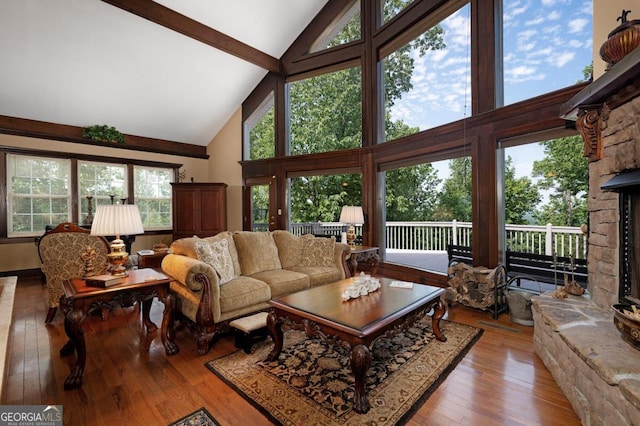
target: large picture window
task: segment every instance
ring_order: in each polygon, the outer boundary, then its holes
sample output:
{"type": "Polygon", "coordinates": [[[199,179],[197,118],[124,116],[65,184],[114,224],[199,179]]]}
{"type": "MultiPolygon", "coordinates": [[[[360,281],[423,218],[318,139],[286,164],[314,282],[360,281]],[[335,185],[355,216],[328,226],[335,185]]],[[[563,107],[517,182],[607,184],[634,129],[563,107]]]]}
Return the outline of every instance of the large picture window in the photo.
{"type": "Polygon", "coordinates": [[[362,147],[361,69],[359,66],[293,82],[289,84],[290,114],[290,155],[300,155],[362,147]]]}
{"type": "Polygon", "coordinates": [[[7,154],[7,189],[8,225],[7,236],[12,237],[24,237],[41,235],[47,225],[70,221],[71,217],[70,203],[71,199],[71,162],[67,159],[46,158],[7,154]]]}
{"type": "Polygon", "coordinates": [[[580,81],[589,79],[593,58],[592,14],[593,8],[591,0],[568,0],[560,2],[545,1],[538,3],[525,3],[503,0],[503,48],[504,104],[507,105],[575,84],[580,81]]]}
{"type": "Polygon", "coordinates": [[[451,160],[426,163],[391,169],[385,172],[385,201],[386,211],[385,232],[386,248],[385,257],[387,261],[420,269],[446,273],[447,269],[447,258],[446,251],[448,245],[471,245],[471,157],[462,157],[451,160]]]}
{"type": "Polygon", "coordinates": [[[271,158],[275,156],[275,123],[274,100],[273,91],[265,99],[257,109],[245,123],[245,138],[249,137],[247,143],[244,143],[245,149],[243,156],[245,160],[256,160],[260,159],[271,158]]]}
{"type": "MultiPolygon", "coordinates": [[[[556,114],[561,104],[569,100],[572,90],[564,90],[589,78],[592,61],[592,0],[555,2],[479,1],[457,0],[434,2],[407,0],[378,0],[360,3],[360,40],[335,30],[344,22],[344,29],[356,24],[355,14],[346,22],[344,13],[354,2],[330,4],[307,28],[283,56],[284,81],[267,80],[277,95],[275,110],[286,118],[274,128],[279,150],[269,161],[246,161],[241,166],[244,180],[275,179],[268,201],[274,210],[288,213],[277,221],[293,230],[302,226],[314,232],[337,225],[340,206],[367,203],[363,243],[379,247],[383,257],[382,270],[405,278],[420,279],[425,271],[446,275],[448,244],[471,246],[475,264],[491,266],[501,261],[503,242],[495,233],[506,217],[519,227],[534,217],[535,186],[546,184],[544,179],[519,180],[521,168],[501,160],[497,139],[504,137],[510,145],[524,130],[539,135],[564,126],[556,114]],[[336,174],[346,171],[359,178],[357,197],[347,200],[337,188],[336,174]],[[503,107],[518,101],[523,108],[503,107]],[[497,207],[508,196],[504,208],[497,207]]],[[[265,95],[262,85],[245,102],[252,109],[265,95]]],[[[572,213],[582,205],[573,203],[572,213]]]]}
{"type": "Polygon", "coordinates": [[[385,141],[393,140],[447,123],[462,119],[471,112],[466,109],[471,96],[470,78],[470,4],[462,8],[435,25],[427,29],[420,35],[391,53],[383,59],[385,97],[384,101],[385,141]]]}
{"type": "Polygon", "coordinates": [[[297,234],[310,233],[320,235],[334,235],[339,236],[344,224],[339,223],[342,206],[347,205],[362,205],[362,186],[360,174],[328,174],[330,175],[301,176],[290,179],[290,230],[297,234]]]}

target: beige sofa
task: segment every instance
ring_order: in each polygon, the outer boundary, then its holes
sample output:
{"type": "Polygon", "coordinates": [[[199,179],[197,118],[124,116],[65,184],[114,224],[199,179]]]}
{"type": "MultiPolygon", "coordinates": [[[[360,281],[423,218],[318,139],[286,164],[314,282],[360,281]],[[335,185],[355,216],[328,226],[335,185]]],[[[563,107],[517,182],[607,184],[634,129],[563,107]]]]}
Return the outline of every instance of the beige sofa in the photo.
{"type": "Polygon", "coordinates": [[[350,255],[349,245],[339,243],[333,238],[316,238],[312,235],[296,236],[286,231],[281,230],[270,232],[223,232],[215,236],[201,239],[196,237],[185,238],[174,241],[170,247],[171,253],[163,259],[162,269],[175,279],[170,286],[176,297],[176,310],[179,315],[195,325],[198,351],[201,355],[208,351],[216,334],[227,329],[230,320],[267,309],[272,298],[343,279],[348,275],[346,262],[350,255]]]}

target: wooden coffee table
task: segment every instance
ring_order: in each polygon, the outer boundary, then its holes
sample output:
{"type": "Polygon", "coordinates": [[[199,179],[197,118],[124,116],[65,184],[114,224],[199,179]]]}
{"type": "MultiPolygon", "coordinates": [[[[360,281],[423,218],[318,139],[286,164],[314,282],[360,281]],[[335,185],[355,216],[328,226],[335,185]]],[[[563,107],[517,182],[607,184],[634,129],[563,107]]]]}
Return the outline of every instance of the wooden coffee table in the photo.
{"type": "Polygon", "coordinates": [[[63,282],[64,295],[61,300],[61,307],[65,315],[65,331],[70,340],[63,347],[60,351],[61,356],[71,355],[75,349],[77,353],[76,363],[64,384],[64,391],[80,387],[86,362],[86,348],[82,323],[86,316],[94,312],[100,312],[104,309],[111,310],[118,307],[131,306],[137,302],[141,303],[143,319],[148,333],[156,331],[158,327],[150,320],[149,313],[154,296],[164,303],[163,317],[161,329],[161,338],[167,355],[172,355],[179,352],[179,348],[173,341],[174,334],[172,325],[175,300],[170,291],[171,278],[167,276],[158,269],[147,268],[136,270],[128,271],[128,276],[124,278],[122,283],[105,288],[88,287],[82,278],[74,278],[63,282]]]}
{"type": "Polygon", "coordinates": [[[354,282],[355,277],[344,280],[277,298],[270,301],[273,309],[267,318],[267,326],[275,344],[267,359],[273,361],[279,358],[283,344],[283,328],[305,330],[307,337],[318,336],[329,344],[345,346],[351,350],[351,365],[355,380],[354,410],[359,413],[366,413],[370,408],[365,385],[366,373],[371,364],[371,348],[375,340],[380,337],[393,335],[406,328],[435,308],[432,318],[432,328],[437,341],[447,341],[439,327],[440,320],[446,312],[446,305],[440,298],[445,289],[415,283],[411,289],[390,287],[392,279],[380,278],[381,288],[374,292],[356,299],[344,301],[341,296],[345,288],[354,282]]]}

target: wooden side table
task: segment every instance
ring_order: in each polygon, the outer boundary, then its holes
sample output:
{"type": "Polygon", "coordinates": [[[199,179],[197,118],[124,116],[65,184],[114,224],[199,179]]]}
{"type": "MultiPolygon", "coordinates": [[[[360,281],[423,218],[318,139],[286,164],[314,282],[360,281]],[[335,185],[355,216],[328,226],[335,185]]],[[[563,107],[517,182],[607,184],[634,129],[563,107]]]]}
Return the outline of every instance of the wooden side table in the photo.
{"type": "Polygon", "coordinates": [[[162,252],[155,252],[151,254],[142,254],[138,253],[138,266],[140,269],[147,268],[161,268],[161,264],[163,259],[168,253],[168,251],[164,251],[162,252]]]}
{"type": "Polygon", "coordinates": [[[379,262],[378,247],[370,246],[353,246],[351,249],[351,255],[347,265],[348,266],[347,270],[350,274],[348,278],[356,275],[359,269],[367,271],[372,275],[376,275],[379,262]]]}
{"type": "Polygon", "coordinates": [[[63,282],[64,295],[60,305],[65,315],[65,331],[69,340],[60,351],[61,356],[71,355],[76,350],[77,354],[76,363],[64,384],[64,391],[80,387],[86,362],[86,347],[82,323],[88,314],[95,312],[100,312],[105,308],[112,309],[123,306],[130,306],[137,302],[141,304],[144,323],[148,333],[156,332],[157,326],[150,320],[149,313],[154,296],[164,303],[163,317],[161,329],[161,338],[167,355],[173,355],[179,352],[178,346],[174,343],[173,320],[173,313],[175,302],[174,297],[170,291],[171,278],[156,269],[145,268],[136,270],[128,271],[128,276],[123,278],[123,283],[104,288],[88,287],[84,279],[80,278],[74,278],[63,282]]]}

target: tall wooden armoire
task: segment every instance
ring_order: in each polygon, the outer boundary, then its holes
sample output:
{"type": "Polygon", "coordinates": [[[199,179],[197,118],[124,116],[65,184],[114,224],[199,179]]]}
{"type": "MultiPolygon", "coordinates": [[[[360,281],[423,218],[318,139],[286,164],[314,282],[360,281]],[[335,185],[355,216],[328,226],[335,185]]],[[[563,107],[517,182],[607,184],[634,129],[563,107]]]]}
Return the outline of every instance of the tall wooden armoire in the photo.
{"type": "Polygon", "coordinates": [[[172,183],[173,193],[173,240],[196,235],[202,238],[215,235],[227,229],[227,212],[226,189],[228,185],[224,183],[172,183]]]}

